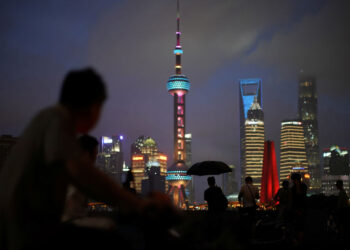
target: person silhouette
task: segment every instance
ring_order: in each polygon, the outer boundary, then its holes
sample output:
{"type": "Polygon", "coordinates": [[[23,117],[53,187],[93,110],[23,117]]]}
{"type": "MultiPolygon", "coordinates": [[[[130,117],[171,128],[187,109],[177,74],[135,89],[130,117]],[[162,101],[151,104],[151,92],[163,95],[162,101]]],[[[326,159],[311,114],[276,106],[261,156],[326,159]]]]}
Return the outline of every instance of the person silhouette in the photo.
{"type": "Polygon", "coordinates": [[[216,186],[215,178],[212,176],[207,178],[207,183],[208,181],[209,188],[206,189],[204,193],[204,200],[206,200],[208,205],[208,211],[212,213],[217,213],[225,211],[227,207],[228,202],[220,187],[216,186]]]}
{"type": "Polygon", "coordinates": [[[296,234],[295,244],[299,246],[303,244],[306,218],[307,198],[307,188],[306,184],[301,181],[301,173],[292,173],[291,178],[293,184],[290,190],[289,208],[291,217],[291,222],[296,234]]]}
{"type": "Polygon", "coordinates": [[[98,122],[104,101],[107,97],[104,81],[92,68],[68,72],[63,82],[58,103],[39,112],[29,124],[14,147],[0,173],[0,249],[14,250],[19,249],[37,249],[42,248],[50,249],[56,245],[51,242],[60,243],[63,239],[58,240],[56,234],[60,236],[61,226],[61,218],[65,202],[67,188],[70,183],[94,199],[106,202],[111,205],[123,207],[142,213],[150,204],[155,209],[161,210],[165,207],[171,206],[170,203],[160,202],[154,199],[147,200],[138,198],[124,189],[110,177],[95,167],[93,163],[84,157],[76,139],[76,135],[88,133],[98,122]]]}
{"type": "Polygon", "coordinates": [[[283,223],[287,222],[286,221],[287,216],[287,212],[289,197],[290,193],[289,186],[289,181],[285,180],[282,183],[282,187],[279,189],[274,198],[275,202],[279,202],[278,207],[277,205],[278,215],[277,219],[283,223]]]}
{"type": "Polygon", "coordinates": [[[344,237],[344,233],[348,228],[347,229],[349,218],[349,198],[344,188],[342,180],[337,180],[336,182],[336,186],[337,190],[339,190],[337,198],[337,204],[335,214],[338,231],[339,238],[340,238],[344,237]]]}
{"type": "Polygon", "coordinates": [[[253,185],[253,181],[252,177],[248,176],[245,179],[245,183],[241,188],[238,196],[238,200],[241,205],[243,205],[243,207],[240,211],[242,216],[246,221],[247,233],[247,237],[252,239],[255,237],[256,225],[256,211],[257,207],[256,203],[256,199],[259,199],[259,191],[257,187],[253,185]]]}

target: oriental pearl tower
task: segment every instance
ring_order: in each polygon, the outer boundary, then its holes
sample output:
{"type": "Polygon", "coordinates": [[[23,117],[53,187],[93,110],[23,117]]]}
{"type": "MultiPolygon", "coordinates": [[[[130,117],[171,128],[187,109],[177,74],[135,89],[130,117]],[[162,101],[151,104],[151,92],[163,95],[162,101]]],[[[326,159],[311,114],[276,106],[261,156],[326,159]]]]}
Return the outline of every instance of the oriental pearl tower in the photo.
{"type": "Polygon", "coordinates": [[[185,141],[185,103],[186,105],[185,97],[190,89],[190,83],[188,78],[182,74],[181,56],[183,53],[182,47],[180,43],[180,39],[181,35],[180,28],[179,0],[177,0],[177,21],[176,42],[176,46],[174,50],[175,58],[175,74],[170,76],[167,85],[167,89],[174,99],[174,132],[173,130],[174,138],[174,163],[168,168],[166,180],[167,180],[169,185],[168,192],[176,206],[184,209],[188,207],[188,201],[186,193],[186,187],[192,178],[186,174],[188,168],[185,163],[186,158],[185,141]]]}

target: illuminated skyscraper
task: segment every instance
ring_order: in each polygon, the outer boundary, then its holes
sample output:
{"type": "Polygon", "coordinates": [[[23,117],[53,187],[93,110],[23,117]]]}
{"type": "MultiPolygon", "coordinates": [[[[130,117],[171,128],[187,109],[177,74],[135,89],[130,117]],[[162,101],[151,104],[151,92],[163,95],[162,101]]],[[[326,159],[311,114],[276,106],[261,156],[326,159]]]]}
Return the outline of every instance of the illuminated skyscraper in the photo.
{"type": "Polygon", "coordinates": [[[329,148],[323,149],[323,171],[324,173],[322,177],[322,192],[326,195],[337,195],[337,190],[335,184],[338,179],[343,181],[344,188],[348,194],[350,189],[349,182],[350,167],[349,164],[349,152],[347,148],[342,148],[334,145],[329,148]]]}
{"type": "Polygon", "coordinates": [[[264,150],[265,135],[264,124],[264,115],[262,110],[257,100],[256,96],[250,108],[247,113],[247,118],[245,121],[245,126],[243,142],[243,148],[244,148],[242,160],[242,178],[249,176],[253,178],[253,184],[260,188],[261,182],[263,164],[264,150]]]}
{"type": "Polygon", "coordinates": [[[98,167],[99,165],[102,170],[113,178],[120,183],[122,178],[123,170],[123,157],[122,142],[124,138],[122,135],[118,135],[110,137],[104,136],[100,138],[99,147],[99,152],[97,158],[98,167]]]}
{"type": "Polygon", "coordinates": [[[255,97],[258,104],[262,110],[262,83],[261,79],[241,79],[239,82],[239,89],[240,97],[239,95],[240,105],[240,158],[240,162],[242,177],[242,183],[245,177],[245,157],[246,153],[245,144],[245,132],[246,128],[245,123],[248,116],[248,111],[253,104],[255,97]]]}
{"type": "Polygon", "coordinates": [[[180,36],[181,38],[180,26],[179,1],[177,1],[177,21],[176,42],[176,46],[174,50],[175,58],[175,75],[171,75],[167,83],[167,89],[174,99],[174,132],[173,130],[174,138],[174,163],[168,170],[168,174],[167,178],[170,186],[169,193],[172,197],[175,204],[180,207],[188,207],[185,189],[192,177],[185,175],[188,168],[186,165],[186,153],[185,132],[186,134],[185,125],[185,98],[187,93],[190,89],[190,83],[188,78],[182,74],[181,56],[183,53],[182,47],[180,43],[180,36]]]}
{"type": "Polygon", "coordinates": [[[303,124],[304,130],[304,134],[306,150],[306,155],[309,169],[310,177],[310,190],[311,192],[315,191],[316,192],[320,189],[321,185],[321,169],[320,165],[319,144],[319,136],[317,114],[317,103],[318,99],[316,91],[316,81],[314,77],[312,77],[301,75],[299,78],[299,89],[298,112],[299,118],[303,124]]]}
{"type": "MultiPolygon", "coordinates": [[[[157,144],[154,139],[150,137],[140,136],[131,146],[131,170],[133,174],[134,178],[134,183],[131,184],[131,187],[136,189],[137,193],[142,193],[142,181],[149,179],[150,175],[159,173],[161,177],[166,177],[167,167],[167,156],[160,152],[159,152],[157,144]],[[157,170],[151,170],[151,168],[157,168],[157,170]]],[[[158,192],[160,190],[157,188],[158,192]]]]}
{"type": "Polygon", "coordinates": [[[286,120],[281,123],[281,133],[280,156],[280,182],[285,180],[289,180],[291,172],[300,172],[304,178],[304,181],[309,182],[308,168],[305,145],[304,134],[303,126],[301,121],[295,120],[286,120]]]}
{"type": "MultiPolygon", "coordinates": [[[[189,167],[193,166],[192,165],[192,134],[190,133],[186,133],[185,136],[185,142],[186,156],[186,160],[185,164],[189,167]]],[[[191,204],[195,201],[195,192],[194,181],[194,177],[192,177],[192,179],[188,184],[187,188],[186,189],[188,193],[188,199],[191,204]]]]}
{"type": "Polygon", "coordinates": [[[185,133],[185,141],[186,157],[186,162],[185,162],[188,167],[190,167],[192,164],[192,135],[191,133],[187,133],[186,135],[185,133]]]}

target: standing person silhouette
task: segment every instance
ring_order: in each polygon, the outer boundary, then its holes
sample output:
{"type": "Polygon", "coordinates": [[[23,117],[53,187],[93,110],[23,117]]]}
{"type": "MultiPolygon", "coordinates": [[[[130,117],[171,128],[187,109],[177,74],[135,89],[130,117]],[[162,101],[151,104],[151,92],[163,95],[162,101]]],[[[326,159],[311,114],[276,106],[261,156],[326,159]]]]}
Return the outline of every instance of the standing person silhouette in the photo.
{"type": "Polygon", "coordinates": [[[252,177],[249,176],[245,178],[245,183],[241,188],[238,196],[238,200],[241,204],[243,203],[242,215],[246,216],[246,218],[248,221],[247,225],[248,225],[250,232],[250,237],[253,238],[255,237],[255,233],[256,211],[257,206],[256,203],[256,199],[259,199],[259,191],[257,187],[253,185],[253,181],[252,177]]]}
{"type": "Polygon", "coordinates": [[[292,173],[291,178],[293,185],[290,189],[290,199],[289,203],[291,214],[291,219],[296,235],[295,244],[298,246],[302,245],[304,240],[304,236],[306,217],[306,210],[307,206],[306,202],[307,188],[306,184],[301,181],[301,174],[297,173],[292,173]]]}
{"type": "Polygon", "coordinates": [[[285,224],[286,222],[287,213],[289,197],[290,193],[289,186],[289,181],[285,180],[284,180],[282,184],[282,186],[278,191],[275,196],[274,199],[276,202],[279,202],[277,209],[278,209],[278,220],[285,224]]]}
{"type": "Polygon", "coordinates": [[[336,186],[337,190],[339,190],[337,202],[336,212],[335,213],[338,230],[339,238],[343,238],[345,231],[349,228],[347,228],[349,221],[349,198],[343,186],[343,181],[341,180],[337,180],[336,182],[336,186]]]}
{"type": "Polygon", "coordinates": [[[241,204],[243,199],[243,207],[249,214],[254,215],[255,215],[256,207],[256,199],[259,199],[259,191],[257,187],[253,185],[253,181],[252,177],[249,176],[245,178],[245,184],[241,187],[238,198],[238,199],[241,204]]]}
{"type": "Polygon", "coordinates": [[[225,211],[227,207],[228,202],[220,187],[216,186],[215,178],[213,176],[209,177],[208,177],[207,181],[209,186],[210,187],[206,189],[204,193],[204,200],[206,200],[208,205],[208,211],[212,213],[217,213],[225,211]]]}
{"type": "Polygon", "coordinates": [[[141,212],[152,204],[155,209],[162,209],[171,203],[155,200],[147,201],[130,194],[111,178],[96,168],[90,161],[83,157],[76,139],[76,135],[88,133],[98,123],[103,104],[107,96],[104,83],[101,77],[92,68],[69,72],[64,79],[58,103],[39,112],[25,129],[18,142],[13,149],[0,173],[0,249],[14,250],[19,249],[51,249],[63,239],[54,238],[60,231],[61,219],[66,197],[67,184],[72,184],[92,198],[106,202],[110,204],[141,212]]]}

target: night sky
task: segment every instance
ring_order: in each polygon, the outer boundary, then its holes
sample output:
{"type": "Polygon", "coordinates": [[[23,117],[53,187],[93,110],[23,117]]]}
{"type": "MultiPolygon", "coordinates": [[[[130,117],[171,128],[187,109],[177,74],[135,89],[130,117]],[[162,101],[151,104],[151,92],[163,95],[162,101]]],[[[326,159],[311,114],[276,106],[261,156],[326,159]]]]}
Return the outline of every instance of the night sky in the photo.
{"type": "MultiPolygon", "coordinates": [[[[280,121],[295,118],[297,111],[297,81],[300,70],[317,77],[320,144],[321,149],[334,144],[344,147],[350,147],[349,123],[350,119],[350,85],[348,73],[350,69],[350,1],[344,0],[291,0],[287,1],[207,0],[181,0],[181,23],[183,54],[183,73],[187,75],[192,83],[191,90],[187,96],[187,132],[191,132],[193,137],[192,148],[193,162],[205,160],[219,160],[239,166],[239,107],[238,78],[261,78],[263,83],[263,107],[265,118],[266,138],[275,141],[277,151],[279,146],[280,121]]],[[[160,149],[172,158],[173,122],[173,98],[167,93],[166,84],[168,77],[174,73],[174,55],[176,23],[176,0],[131,0],[127,1],[105,0],[93,1],[83,0],[55,1],[45,0],[27,1],[3,0],[0,4],[0,118],[0,134],[10,134],[18,136],[34,114],[43,108],[56,102],[62,80],[68,70],[91,66],[101,73],[108,86],[109,96],[104,108],[102,118],[92,134],[96,136],[118,134],[125,135],[125,151],[128,160],[131,143],[140,135],[149,135],[157,141],[160,149]]]]}

